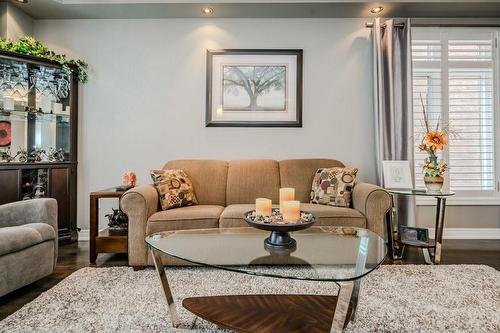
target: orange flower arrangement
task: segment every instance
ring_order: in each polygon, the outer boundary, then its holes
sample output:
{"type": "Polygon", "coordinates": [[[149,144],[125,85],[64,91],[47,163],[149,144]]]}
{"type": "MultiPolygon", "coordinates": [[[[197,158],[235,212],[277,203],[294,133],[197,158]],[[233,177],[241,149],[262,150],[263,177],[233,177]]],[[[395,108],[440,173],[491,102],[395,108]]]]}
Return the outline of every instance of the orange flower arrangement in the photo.
{"type": "Polygon", "coordinates": [[[430,146],[437,150],[443,150],[447,143],[448,143],[448,140],[442,131],[437,130],[435,131],[431,131],[426,133],[425,138],[426,143],[430,146]]]}
{"type": "Polygon", "coordinates": [[[419,146],[419,150],[423,152],[427,152],[428,156],[424,161],[423,170],[426,176],[434,177],[443,175],[448,168],[448,166],[444,160],[438,160],[436,152],[444,149],[448,142],[447,136],[449,131],[445,130],[440,130],[440,121],[438,120],[435,130],[429,127],[429,122],[428,115],[421,95],[420,97],[423,111],[424,121],[426,132],[419,146]]]}

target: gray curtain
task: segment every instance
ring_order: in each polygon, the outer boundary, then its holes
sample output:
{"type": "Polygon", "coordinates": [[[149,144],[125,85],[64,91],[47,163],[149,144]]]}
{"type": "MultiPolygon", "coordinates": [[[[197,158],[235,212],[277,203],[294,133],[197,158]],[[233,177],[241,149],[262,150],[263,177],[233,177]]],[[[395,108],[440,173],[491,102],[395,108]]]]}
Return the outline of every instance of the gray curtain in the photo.
{"type": "MultiPolygon", "coordinates": [[[[378,17],[373,25],[374,59],[374,83],[376,134],[376,151],[377,181],[379,185],[383,185],[383,179],[382,160],[408,160],[413,169],[413,151],[414,147],[413,138],[412,89],[411,48],[410,23],[409,19],[397,22],[391,19],[386,21],[382,24],[378,17]]],[[[415,205],[413,196],[400,196],[397,202],[399,223],[403,225],[415,225],[415,205]]]]}

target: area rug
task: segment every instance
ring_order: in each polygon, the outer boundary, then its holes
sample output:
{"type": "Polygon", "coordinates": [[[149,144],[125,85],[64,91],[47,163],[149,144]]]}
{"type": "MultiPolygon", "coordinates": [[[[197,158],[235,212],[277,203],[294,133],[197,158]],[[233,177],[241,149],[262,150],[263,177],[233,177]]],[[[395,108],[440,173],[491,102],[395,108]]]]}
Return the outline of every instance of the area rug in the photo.
{"type": "MultiPolygon", "coordinates": [[[[247,276],[242,274],[204,268],[168,268],[168,274],[182,323],[191,327],[191,331],[173,329],[170,323],[156,270],[150,268],[135,272],[129,267],[111,267],[107,268],[85,268],[76,272],[7,318],[0,322],[0,332],[214,332],[226,332],[184,310],[180,304],[182,299],[189,296],[269,293],[336,294],[337,289],[333,283],[309,282],[247,276]]],[[[435,266],[413,265],[395,265],[381,267],[363,280],[356,321],[348,325],[346,332],[500,332],[500,272],[488,266],[472,265],[449,265],[435,266]]]]}

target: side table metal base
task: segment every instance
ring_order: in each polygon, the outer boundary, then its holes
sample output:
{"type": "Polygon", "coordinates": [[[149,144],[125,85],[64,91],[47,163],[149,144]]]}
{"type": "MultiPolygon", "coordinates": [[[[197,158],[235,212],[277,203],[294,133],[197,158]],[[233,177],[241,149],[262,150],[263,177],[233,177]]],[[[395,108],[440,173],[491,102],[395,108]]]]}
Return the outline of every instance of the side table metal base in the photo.
{"type": "Polygon", "coordinates": [[[398,220],[396,195],[421,195],[426,192],[420,192],[390,191],[392,203],[392,208],[387,217],[387,237],[390,257],[394,260],[401,260],[404,253],[405,245],[421,247],[424,259],[427,264],[441,264],[442,245],[442,241],[445,217],[446,197],[454,195],[453,191],[441,195],[437,194],[435,195],[436,201],[436,209],[435,230],[434,241],[429,241],[427,246],[420,246],[412,244],[403,244],[397,241],[399,225],[398,220]]]}

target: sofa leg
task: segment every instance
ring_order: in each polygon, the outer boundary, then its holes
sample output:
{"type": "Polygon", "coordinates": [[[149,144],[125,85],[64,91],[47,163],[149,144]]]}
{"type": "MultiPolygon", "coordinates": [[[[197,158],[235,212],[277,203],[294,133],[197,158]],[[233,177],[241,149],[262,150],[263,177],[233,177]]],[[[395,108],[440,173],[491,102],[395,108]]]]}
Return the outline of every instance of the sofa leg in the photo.
{"type": "Polygon", "coordinates": [[[145,268],[145,266],[132,266],[133,270],[135,271],[144,270],[145,268]]]}

